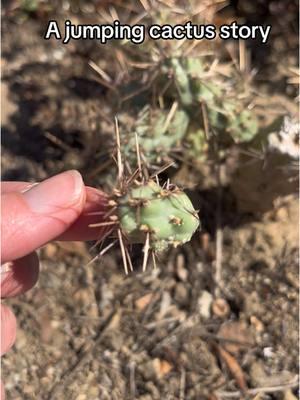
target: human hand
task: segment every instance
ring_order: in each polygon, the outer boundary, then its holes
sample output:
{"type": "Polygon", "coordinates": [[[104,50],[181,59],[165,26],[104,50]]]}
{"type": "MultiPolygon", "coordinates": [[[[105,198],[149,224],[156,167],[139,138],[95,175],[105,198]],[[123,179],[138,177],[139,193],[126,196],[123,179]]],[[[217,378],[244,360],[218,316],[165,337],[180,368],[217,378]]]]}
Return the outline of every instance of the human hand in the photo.
{"type": "MultiPolygon", "coordinates": [[[[67,171],[37,184],[22,182],[3,182],[1,186],[1,261],[3,268],[1,275],[1,298],[11,297],[24,292],[33,286],[38,279],[39,265],[38,257],[35,250],[52,240],[87,240],[100,239],[104,233],[103,228],[88,228],[89,223],[101,222],[101,211],[105,210],[107,200],[105,194],[93,188],[84,186],[81,176],[77,171],[67,171]],[[99,212],[97,216],[89,214],[99,212]]],[[[8,351],[15,341],[16,333],[16,319],[9,307],[1,304],[1,355],[8,351]]]]}

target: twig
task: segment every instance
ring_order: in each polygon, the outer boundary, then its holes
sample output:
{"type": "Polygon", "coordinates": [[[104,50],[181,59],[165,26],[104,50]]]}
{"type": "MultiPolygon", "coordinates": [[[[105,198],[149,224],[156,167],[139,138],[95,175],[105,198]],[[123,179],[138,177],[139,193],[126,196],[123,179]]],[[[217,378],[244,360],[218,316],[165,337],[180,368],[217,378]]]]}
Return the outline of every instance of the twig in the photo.
{"type": "Polygon", "coordinates": [[[178,106],[178,102],[176,101],[174,101],[168,114],[162,129],[162,136],[165,133],[171,121],[177,110],[178,106]]]}
{"type": "Polygon", "coordinates": [[[145,10],[145,11],[149,12],[150,11],[150,7],[147,0],[140,0],[141,5],[142,5],[145,10]]]}
{"type": "Polygon", "coordinates": [[[216,345],[216,347],[222,360],[224,361],[228,369],[235,380],[237,385],[241,390],[242,393],[245,393],[247,390],[247,385],[244,373],[241,367],[235,357],[228,352],[219,345],[216,345]]]}
{"type": "Polygon", "coordinates": [[[90,172],[87,175],[88,178],[90,179],[94,177],[100,173],[104,171],[112,164],[112,160],[111,159],[104,161],[102,164],[95,168],[90,172]]]}
{"type": "Polygon", "coordinates": [[[153,269],[156,270],[157,270],[157,265],[156,261],[155,254],[152,250],[151,252],[153,265],[153,269]]]}
{"type": "Polygon", "coordinates": [[[106,252],[116,244],[117,240],[114,241],[108,245],[102,250],[101,250],[99,254],[98,254],[85,265],[85,267],[88,267],[89,266],[104,255],[106,252]]]}
{"type": "Polygon", "coordinates": [[[150,330],[154,329],[158,326],[175,322],[181,322],[181,321],[180,317],[170,317],[158,321],[147,323],[149,324],[144,325],[145,328],[150,330]]]}
{"type": "Polygon", "coordinates": [[[186,379],[186,373],[185,369],[182,369],[181,373],[180,382],[180,389],[179,400],[184,400],[185,396],[186,379]]]}
{"type": "Polygon", "coordinates": [[[205,137],[205,138],[207,142],[210,138],[209,122],[208,117],[207,110],[205,105],[202,101],[201,103],[201,109],[203,121],[205,137]]]}
{"type": "Polygon", "coordinates": [[[106,82],[111,83],[112,81],[111,77],[104,71],[95,63],[93,61],[89,61],[89,66],[99,74],[106,82]]]}
{"type": "Polygon", "coordinates": [[[223,240],[222,217],[222,201],[223,191],[221,181],[221,167],[218,152],[218,147],[217,149],[217,183],[218,187],[217,198],[216,224],[216,262],[215,281],[216,285],[215,292],[215,296],[218,297],[220,296],[220,291],[222,287],[222,266],[223,244],[223,240]]]}
{"type": "Polygon", "coordinates": [[[138,167],[138,173],[140,178],[142,178],[142,169],[140,153],[138,138],[138,136],[136,132],[135,133],[135,137],[136,151],[138,167]]]}
{"type": "MultiPolygon", "coordinates": [[[[298,375],[296,375],[291,382],[290,382],[286,384],[271,386],[261,387],[252,389],[248,389],[245,393],[245,394],[254,395],[261,393],[272,393],[282,391],[284,391],[288,389],[297,387],[299,384],[298,378],[299,379],[298,375]]],[[[223,391],[216,391],[215,393],[218,397],[223,398],[238,398],[238,399],[242,398],[243,394],[242,392],[238,391],[231,392],[223,391]]]]}
{"type": "Polygon", "coordinates": [[[130,374],[130,396],[132,400],[134,400],[136,396],[136,391],[135,374],[135,367],[136,365],[134,361],[132,361],[129,366],[130,374]]]}
{"type": "Polygon", "coordinates": [[[218,297],[220,296],[220,288],[222,285],[222,259],[223,239],[223,231],[219,223],[220,219],[220,215],[218,219],[218,211],[217,213],[217,217],[218,223],[217,221],[216,242],[216,266],[215,281],[216,283],[215,296],[218,297]]]}
{"type": "Polygon", "coordinates": [[[125,247],[123,242],[121,230],[119,228],[118,230],[118,234],[119,242],[121,250],[122,257],[123,261],[124,270],[126,275],[128,275],[128,271],[127,260],[126,256],[125,247]]]}
{"type": "Polygon", "coordinates": [[[131,271],[132,273],[133,271],[133,266],[132,261],[128,250],[125,245],[125,251],[129,266],[129,268],[131,271]]]}
{"type": "Polygon", "coordinates": [[[47,139],[59,147],[66,151],[74,151],[71,146],[70,146],[64,142],[56,136],[49,132],[45,132],[44,135],[47,139]]]}
{"type": "Polygon", "coordinates": [[[175,162],[173,161],[171,162],[170,162],[161,167],[161,168],[149,177],[152,179],[160,174],[175,164],[175,162]]]}
{"type": "Polygon", "coordinates": [[[143,265],[142,269],[144,273],[146,270],[148,258],[149,250],[150,246],[149,245],[150,236],[149,232],[147,232],[146,239],[143,252],[144,251],[143,265]]]}
{"type": "Polygon", "coordinates": [[[241,72],[245,72],[246,68],[246,51],[245,44],[244,40],[242,40],[240,39],[238,43],[239,43],[239,67],[241,72]]]}
{"type": "Polygon", "coordinates": [[[124,169],[122,161],[121,151],[120,138],[118,122],[117,117],[115,117],[115,127],[117,146],[117,158],[118,174],[118,178],[119,184],[120,186],[123,179],[123,175],[124,169]]]}

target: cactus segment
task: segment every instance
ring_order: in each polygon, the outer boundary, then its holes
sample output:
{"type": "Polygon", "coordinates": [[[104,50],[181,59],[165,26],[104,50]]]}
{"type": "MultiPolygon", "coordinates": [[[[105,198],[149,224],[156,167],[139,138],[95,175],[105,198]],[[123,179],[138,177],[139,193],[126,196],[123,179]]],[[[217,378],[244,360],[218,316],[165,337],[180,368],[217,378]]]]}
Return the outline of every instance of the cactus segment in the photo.
{"type": "MultiPolygon", "coordinates": [[[[166,124],[168,116],[168,112],[161,110],[150,110],[147,106],[140,112],[135,126],[135,130],[140,140],[140,147],[141,151],[147,160],[151,163],[160,163],[163,159],[168,157],[174,147],[184,139],[189,122],[189,117],[185,111],[178,109],[168,124],[166,124]]],[[[124,147],[124,153],[131,166],[136,165],[135,138],[131,131],[129,141],[124,147]]]]}
{"type": "Polygon", "coordinates": [[[187,72],[181,64],[178,58],[173,58],[169,61],[173,69],[174,74],[175,82],[181,101],[184,106],[190,106],[193,102],[194,98],[192,93],[191,84],[188,73],[187,72]]]}
{"type": "Polygon", "coordinates": [[[185,243],[190,240],[193,234],[199,226],[199,218],[190,200],[186,194],[177,188],[170,190],[162,188],[152,180],[145,184],[132,186],[125,195],[118,199],[118,216],[122,232],[129,243],[141,243],[145,242],[146,235],[149,234],[149,241],[150,249],[157,252],[165,250],[170,246],[176,246],[185,243]]]}
{"type": "MultiPolygon", "coordinates": [[[[258,129],[256,118],[253,112],[247,109],[247,97],[245,93],[241,97],[245,100],[237,99],[235,94],[238,83],[234,76],[226,78],[219,76],[209,76],[209,67],[205,64],[205,60],[198,58],[179,58],[173,57],[168,61],[173,73],[175,84],[182,107],[190,116],[192,121],[200,102],[205,104],[209,127],[216,135],[222,143],[242,143],[251,141],[257,133],[258,129]]],[[[202,142],[202,131],[198,129],[194,131],[189,130],[187,137],[187,142],[202,142]],[[199,138],[195,137],[200,134],[199,138]]]]}

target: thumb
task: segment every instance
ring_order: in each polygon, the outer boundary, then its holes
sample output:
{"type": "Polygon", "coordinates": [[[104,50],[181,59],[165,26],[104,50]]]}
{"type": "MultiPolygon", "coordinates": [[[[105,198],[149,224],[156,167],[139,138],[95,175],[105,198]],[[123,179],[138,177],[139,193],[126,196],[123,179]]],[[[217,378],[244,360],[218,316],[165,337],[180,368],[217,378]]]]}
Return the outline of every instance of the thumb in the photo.
{"type": "Polygon", "coordinates": [[[10,192],[2,195],[2,208],[1,239],[2,262],[15,260],[28,254],[49,241],[60,235],[77,219],[83,208],[86,194],[81,175],[76,171],[67,171],[46,180],[32,187],[28,190],[22,193],[18,192],[10,192]]]}

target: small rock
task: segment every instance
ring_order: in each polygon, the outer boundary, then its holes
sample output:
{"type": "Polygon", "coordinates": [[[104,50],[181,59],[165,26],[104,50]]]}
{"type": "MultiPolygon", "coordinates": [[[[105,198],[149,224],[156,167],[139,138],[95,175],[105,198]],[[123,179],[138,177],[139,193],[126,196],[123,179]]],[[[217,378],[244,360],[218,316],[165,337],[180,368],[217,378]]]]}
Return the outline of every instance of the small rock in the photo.
{"type": "Polygon", "coordinates": [[[88,397],[84,394],[79,394],[76,398],[76,400],[86,400],[87,398],[88,397]]]}
{"type": "Polygon", "coordinates": [[[188,272],[186,268],[185,267],[185,260],[183,254],[179,253],[176,259],[176,272],[178,277],[181,281],[186,282],[188,277],[188,272]]]}
{"type": "Polygon", "coordinates": [[[263,350],[263,354],[265,358],[270,358],[274,357],[274,355],[273,348],[271,347],[264,347],[263,350]]]}
{"type": "Polygon", "coordinates": [[[167,374],[173,369],[173,365],[168,362],[165,360],[159,360],[160,362],[159,367],[159,371],[158,375],[160,379],[161,378],[165,376],[167,374]]]}
{"type": "Polygon", "coordinates": [[[35,392],[35,388],[31,385],[25,385],[23,388],[23,393],[26,394],[33,394],[35,392]]]}
{"type": "Polygon", "coordinates": [[[157,364],[159,363],[159,359],[157,358],[148,361],[142,365],[141,366],[141,372],[145,380],[150,381],[155,380],[157,375],[156,373],[157,367],[158,369],[157,364]]]}
{"type": "Polygon", "coordinates": [[[201,295],[198,300],[198,304],[199,312],[200,316],[206,319],[209,319],[211,315],[210,309],[211,311],[211,305],[213,300],[213,296],[207,291],[203,291],[201,295]]]}
{"type": "Polygon", "coordinates": [[[218,298],[212,302],[212,310],[214,315],[220,318],[224,318],[228,316],[230,312],[230,307],[228,303],[225,299],[219,298],[218,298]]]}
{"type": "Polygon", "coordinates": [[[46,245],[44,249],[45,255],[46,257],[50,259],[54,258],[57,252],[57,245],[53,243],[50,243],[46,245]]]}
{"type": "Polygon", "coordinates": [[[262,322],[255,316],[254,315],[250,317],[250,321],[251,325],[253,325],[255,329],[258,333],[260,333],[264,331],[264,326],[262,322]]]}
{"type": "Polygon", "coordinates": [[[288,211],[286,207],[281,207],[276,210],[276,219],[280,221],[284,221],[288,220],[289,214],[288,216],[288,211]]]}
{"type": "Polygon", "coordinates": [[[175,300],[179,305],[184,306],[188,304],[189,298],[189,292],[186,286],[182,283],[178,283],[175,288],[175,292],[174,297],[175,300]]]}
{"type": "Polygon", "coordinates": [[[96,386],[92,386],[91,388],[90,386],[88,393],[91,399],[92,398],[99,398],[99,388],[96,386]]]}
{"type": "Polygon", "coordinates": [[[158,315],[158,319],[162,319],[168,311],[171,305],[172,301],[171,297],[168,291],[163,291],[160,305],[160,309],[158,315]]]}
{"type": "Polygon", "coordinates": [[[54,367],[52,366],[51,366],[47,368],[46,371],[46,375],[50,377],[52,377],[56,371],[54,367]]]}
{"type": "Polygon", "coordinates": [[[151,301],[153,298],[153,293],[149,293],[139,298],[135,301],[135,307],[140,311],[144,310],[151,302],[151,301]]]}
{"type": "Polygon", "coordinates": [[[47,386],[53,381],[48,377],[45,376],[41,378],[40,381],[41,386],[47,386]]]}

